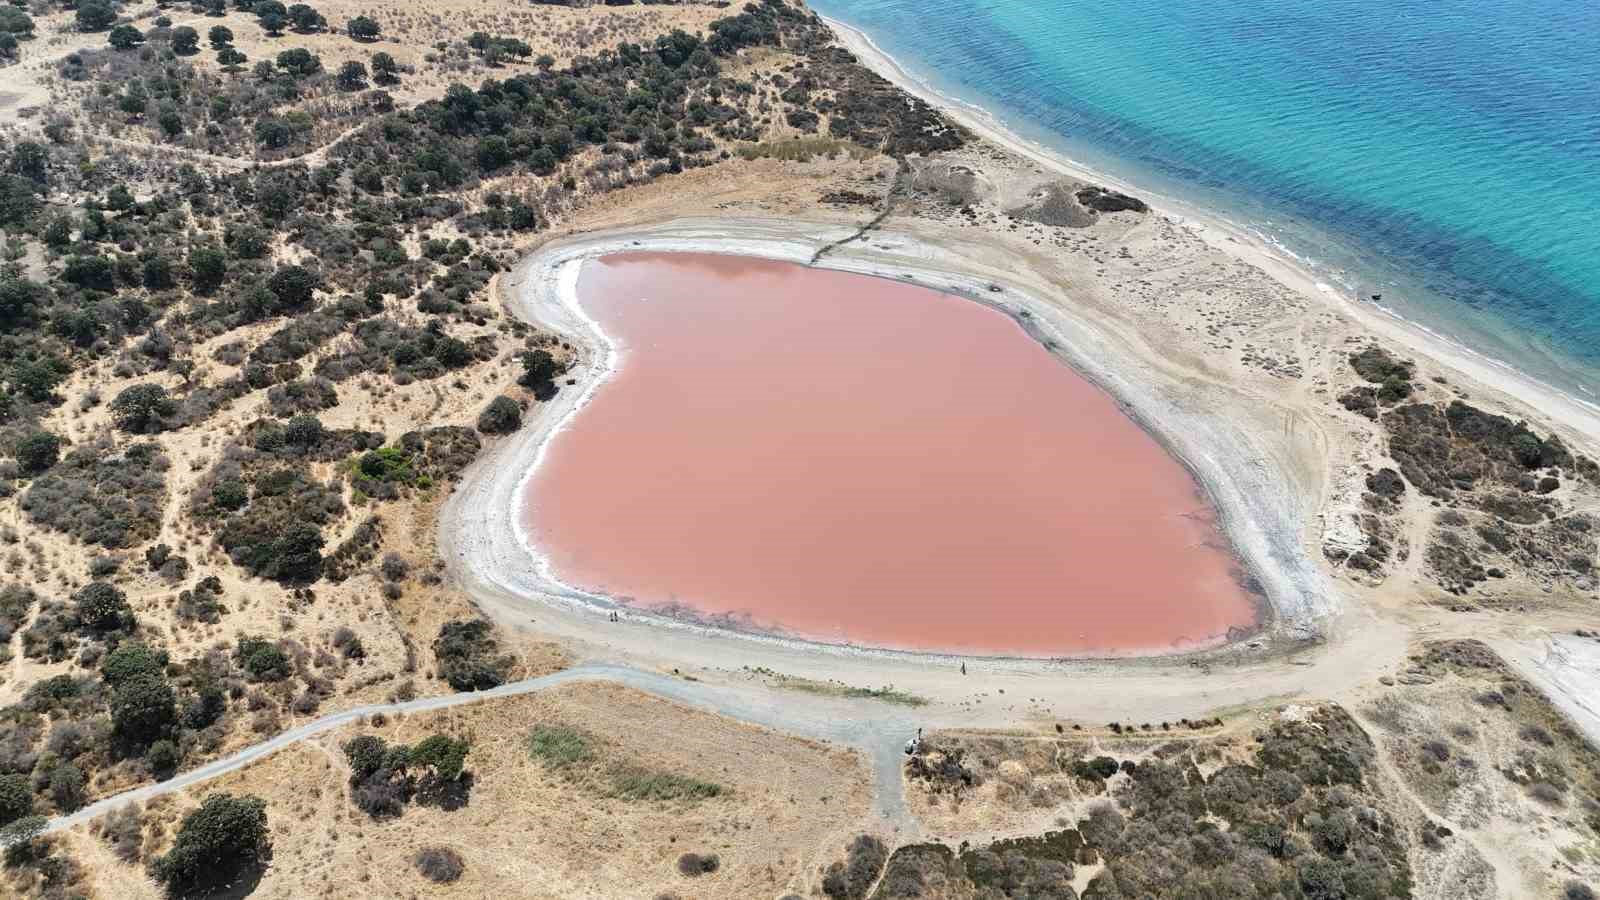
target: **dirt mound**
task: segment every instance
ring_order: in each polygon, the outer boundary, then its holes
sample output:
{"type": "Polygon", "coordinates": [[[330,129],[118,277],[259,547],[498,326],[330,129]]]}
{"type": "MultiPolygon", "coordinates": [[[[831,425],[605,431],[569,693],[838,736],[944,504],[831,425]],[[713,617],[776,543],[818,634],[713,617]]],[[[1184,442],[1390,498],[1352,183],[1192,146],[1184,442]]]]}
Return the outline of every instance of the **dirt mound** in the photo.
{"type": "Polygon", "coordinates": [[[1078,182],[1062,181],[1043,186],[1031,194],[1027,203],[1008,212],[1012,217],[1050,226],[1080,228],[1086,227],[1094,223],[1098,217],[1095,211],[1082,205],[1076,195],[1084,186],[1078,182]]]}
{"type": "Polygon", "coordinates": [[[1051,226],[1081,228],[1086,227],[1097,221],[1099,214],[1129,211],[1141,213],[1148,211],[1148,206],[1142,200],[1102,187],[1069,180],[1062,180],[1044,186],[1034,191],[1023,205],[1009,211],[1012,217],[1051,226]]]}

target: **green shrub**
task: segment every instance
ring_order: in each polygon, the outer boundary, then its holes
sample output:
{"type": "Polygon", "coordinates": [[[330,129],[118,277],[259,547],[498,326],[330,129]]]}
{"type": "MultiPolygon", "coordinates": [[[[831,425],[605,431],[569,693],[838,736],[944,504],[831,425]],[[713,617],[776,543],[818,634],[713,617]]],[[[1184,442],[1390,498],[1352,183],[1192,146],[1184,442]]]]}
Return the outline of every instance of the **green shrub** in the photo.
{"type": "Polygon", "coordinates": [[[82,626],[89,629],[104,632],[132,628],[135,622],[134,616],[123,592],[110,583],[97,581],[90,583],[73,595],[77,617],[82,626]]]}
{"type": "Polygon", "coordinates": [[[152,383],[142,383],[125,388],[112,400],[111,409],[114,423],[122,431],[139,434],[163,431],[170,427],[169,419],[177,413],[177,406],[163,386],[152,383]]]}
{"type": "Polygon", "coordinates": [[[113,688],[129,679],[141,676],[163,677],[170,658],[165,651],[156,650],[141,642],[124,641],[104,657],[101,667],[101,674],[104,681],[113,688]]]}
{"type": "Polygon", "coordinates": [[[523,414],[521,406],[512,398],[505,396],[497,396],[484,410],[477,419],[476,427],[481,432],[488,434],[507,434],[515,431],[520,427],[523,414]]]}
{"type": "Polygon", "coordinates": [[[19,773],[0,774],[0,826],[7,825],[32,814],[34,801],[31,787],[27,776],[19,773]]]}
{"type": "Polygon", "coordinates": [[[163,677],[145,674],[132,677],[115,688],[111,701],[112,722],[115,735],[128,744],[139,747],[146,746],[168,734],[177,721],[176,697],[172,688],[163,677]]]}
{"type": "Polygon", "coordinates": [[[235,656],[252,681],[263,682],[273,682],[280,681],[292,674],[292,665],[288,657],[275,642],[263,638],[241,636],[236,643],[235,656]]]}
{"type": "Polygon", "coordinates": [[[426,738],[411,748],[409,755],[410,765],[431,767],[437,776],[446,780],[455,780],[463,774],[465,758],[470,747],[469,743],[463,739],[456,739],[443,735],[435,735],[426,738]]]}
{"type": "Polygon", "coordinates": [[[558,377],[566,372],[566,365],[555,359],[547,350],[533,350],[522,353],[519,360],[524,368],[520,383],[530,388],[538,389],[547,387],[558,377]]]}
{"type": "Polygon", "coordinates": [[[1103,780],[1109,778],[1117,773],[1120,764],[1114,759],[1103,755],[1090,760],[1079,760],[1073,764],[1073,771],[1078,777],[1103,780]]]}
{"type": "Polygon", "coordinates": [[[459,879],[465,870],[464,862],[459,854],[449,848],[433,846],[420,849],[414,858],[414,863],[420,874],[434,883],[443,884],[451,883],[459,879]]]}
{"type": "Polygon", "coordinates": [[[151,771],[163,777],[176,770],[181,760],[180,752],[177,746],[170,740],[163,739],[153,742],[145,754],[145,760],[151,771]]]}
{"type": "Polygon", "coordinates": [[[29,433],[17,441],[15,455],[24,472],[31,474],[43,472],[55,465],[59,458],[61,439],[48,431],[38,430],[29,433]]]}

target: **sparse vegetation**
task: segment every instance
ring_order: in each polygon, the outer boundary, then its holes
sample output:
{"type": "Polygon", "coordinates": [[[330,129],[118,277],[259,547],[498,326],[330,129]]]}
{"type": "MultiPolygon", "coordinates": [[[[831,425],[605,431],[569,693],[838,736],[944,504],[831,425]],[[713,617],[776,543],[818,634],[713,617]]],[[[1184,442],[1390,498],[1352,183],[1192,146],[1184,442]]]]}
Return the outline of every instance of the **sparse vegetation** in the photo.
{"type": "Polygon", "coordinates": [[[719,797],[723,792],[723,787],[716,783],[674,773],[668,773],[628,767],[620,767],[609,774],[609,793],[622,799],[634,801],[653,801],[698,800],[719,797]]]}
{"type": "Polygon", "coordinates": [[[568,726],[544,723],[534,727],[528,737],[529,754],[533,760],[573,781],[586,785],[600,795],[635,802],[696,801],[720,797],[726,790],[720,784],[676,773],[659,771],[609,758],[594,736],[568,726]]]}
{"type": "Polygon", "coordinates": [[[888,685],[878,688],[868,688],[848,685],[833,681],[819,681],[781,674],[765,668],[750,669],[753,674],[765,677],[768,684],[781,689],[853,699],[870,699],[910,707],[919,707],[928,704],[927,698],[888,685]]]}

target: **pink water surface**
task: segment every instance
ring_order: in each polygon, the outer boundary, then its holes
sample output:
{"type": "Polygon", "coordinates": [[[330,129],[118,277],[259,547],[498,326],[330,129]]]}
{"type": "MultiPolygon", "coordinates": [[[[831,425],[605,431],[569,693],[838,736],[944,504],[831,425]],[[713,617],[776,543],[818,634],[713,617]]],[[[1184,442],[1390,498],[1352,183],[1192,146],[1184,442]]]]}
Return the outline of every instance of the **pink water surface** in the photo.
{"type": "Polygon", "coordinates": [[[528,486],[524,513],[532,540],[564,582],[650,607],[672,604],[814,639],[890,647],[1039,656],[1163,649],[1213,640],[1255,621],[1255,610],[1191,475],[1096,387],[1055,358],[999,311],[915,285],[734,256],[634,253],[587,263],[578,283],[580,305],[621,348],[620,367],[553,443],[528,486]]]}

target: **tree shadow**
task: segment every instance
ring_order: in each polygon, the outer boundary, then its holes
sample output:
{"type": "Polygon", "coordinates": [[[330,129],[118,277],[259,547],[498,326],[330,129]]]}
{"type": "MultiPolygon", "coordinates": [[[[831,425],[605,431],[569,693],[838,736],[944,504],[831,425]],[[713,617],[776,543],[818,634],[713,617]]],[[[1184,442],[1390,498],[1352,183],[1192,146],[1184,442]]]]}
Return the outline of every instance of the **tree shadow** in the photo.
{"type": "Polygon", "coordinates": [[[270,850],[263,860],[240,867],[232,879],[225,884],[213,885],[182,894],[183,900],[241,900],[255,892],[267,871],[270,858],[270,850]]]}
{"type": "Polygon", "coordinates": [[[541,402],[547,402],[557,395],[559,388],[553,380],[546,380],[532,385],[530,389],[533,393],[536,399],[541,402]]]}
{"type": "Polygon", "coordinates": [[[454,779],[443,779],[431,773],[420,780],[415,801],[420,805],[440,808],[445,811],[455,811],[467,806],[470,801],[470,795],[474,782],[474,777],[471,772],[467,772],[454,779]]]}

